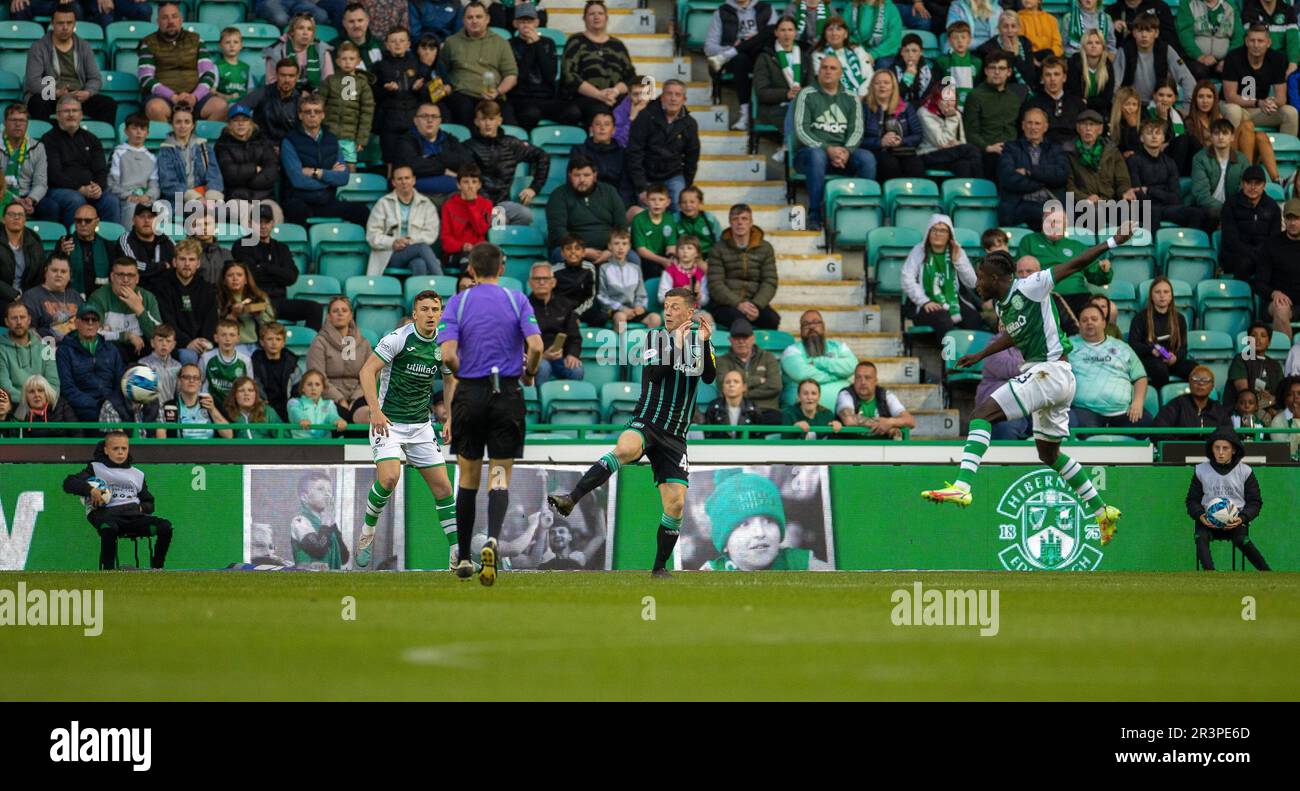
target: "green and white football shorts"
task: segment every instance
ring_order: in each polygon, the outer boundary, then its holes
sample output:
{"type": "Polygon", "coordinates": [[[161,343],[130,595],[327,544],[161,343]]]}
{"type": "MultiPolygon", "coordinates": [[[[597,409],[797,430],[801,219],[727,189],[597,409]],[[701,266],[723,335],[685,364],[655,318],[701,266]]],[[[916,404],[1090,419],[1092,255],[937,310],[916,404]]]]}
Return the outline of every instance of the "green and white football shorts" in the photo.
{"type": "Polygon", "coordinates": [[[386,436],[377,436],[372,427],[370,436],[373,458],[376,463],[389,459],[401,459],[404,452],[407,465],[417,468],[437,466],[445,462],[432,422],[421,423],[390,423],[386,436]]]}
{"type": "Polygon", "coordinates": [[[1059,442],[1069,437],[1069,409],[1075,393],[1076,381],[1070,364],[1064,361],[1038,363],[1005,383],[992,393],[992,398],[999,404],[1009,421],[1032,416],[1032,426],[1035,439],[1059,442]]]}

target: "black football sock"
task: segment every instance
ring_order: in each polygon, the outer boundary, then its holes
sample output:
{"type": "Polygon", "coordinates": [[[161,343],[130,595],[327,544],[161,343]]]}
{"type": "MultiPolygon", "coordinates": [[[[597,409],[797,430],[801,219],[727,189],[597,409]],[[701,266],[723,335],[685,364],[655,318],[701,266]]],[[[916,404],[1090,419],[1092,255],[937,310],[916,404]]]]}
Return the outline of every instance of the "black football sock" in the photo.
{"type": "Polygon", "coordinates": [[[476,503],[477,489],[469,489],[462,487],[458,487],[456,502],[457,541],[459,549],[459,557],[461,561],[470,560],[471,545],[476,515],[476,503]]]}
{"type": "Polygon", "coordinates": [[[1252,564],[1258,571],[1267,571],[1271,570],[1267,563],[1258,549],[1250,539],[1246,539],[1239,547],[1242,553],[1252,564]]]}
{"type": "Polygon", "coordinates": [[[653,570],[665,569],[679,536],[682,517],[672,517],[665,514],[661,516],[661,521],[657,535],[657,552],[653,570]]]}
{"type": "Polygon", "coordinates": [[[509,489],[491,489],[488,495],[488,537],[494,539],[499,537],[509,505],[509,489]]]}
{"type": "Polygon", "coordinates": [[[570,498],[576,503],[591,491],[605,483],[611,476],[619,471],[621,464],[612,451],[603,456],[584,474],[570,494],[570,498]]]}

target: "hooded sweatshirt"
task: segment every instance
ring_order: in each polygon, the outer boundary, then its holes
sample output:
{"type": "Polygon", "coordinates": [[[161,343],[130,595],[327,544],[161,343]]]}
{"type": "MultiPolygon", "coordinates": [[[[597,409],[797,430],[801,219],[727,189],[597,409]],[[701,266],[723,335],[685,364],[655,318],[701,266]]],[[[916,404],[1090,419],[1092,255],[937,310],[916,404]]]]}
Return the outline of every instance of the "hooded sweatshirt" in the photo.
{"type": "Polygon", "coordinates": [[[102,440],[96,445],[92,461],[82,470],[65,478],[63,484],[63,491],[82,497],[89,497],[92,488],[89,482],[91,478],[98,478],[107,483],[112,496],[107,505],[92,509],[87,507],[87,517],[94,524],[100,524],[94,517],[107,511],[117,515],[150,514],[154,512],[155,500],[153,495],[149,492],[143,471],[133,465],[133,458],[129,453],[123,463],[116,463],[110,460],[105,450],[106,440],[102,440]]]}
{"type": "Polygon", "coordinates": [[[157,160],[154,154],[144,147],[136,148],[127,143],[122,143],[114,148],[110,162],[108,177],[108,190],[121,200],[138,195],[146,195],[153,200],[157,200],[161,193],[158,178],[157,160]]]}
{"type": "Polygon", "coordinates": [[[42,340],[35,331],[29,330],[26,345],[18,345],[9,334],[0,335],[0,387],[9,393],[11,403],[14,407],[23,402],[22,387],[30,376],[38,374],[46,378],[57,391],[61,385],[55,359],[47,359],[50,355],[43,354],[42,340]]]}
{"type": "Polygon", "coordinates": [[[919,308],[932,301],[938,303],[955,316],[960,317],[960,286],[975,288],[976,275],[967,255],[956,243],[952,230],[955,226],[949,216],[937,213],[931,215],[921,242],[914,247],[905,261],[902,271],[902,287],[912,305],[919,308]],[[928,242],[930,231],[939,224],[948,226],[951,240],[942,256],[931,252],[928,242]]]}
{"type": "Polygon", "coordinates": [[[1244,446],[1237,434],[1229,428],[1220,428],[1211,434],[1206,443],[1207,461],[1198,464],[1195,468],[1186,499],[1187,512],[1193,520],[1198,520],[1214,501],[1222,497],[1228,498],[1237,509],[1245,527],[1258,516],[1263,505],[1259,485],[1251,467],[1243,462],[1244,446]],[[1213,445],[1217,440],[1225,440],[1232,444],[1233,452],[1228,464],[1220,464],[1214,460],[1213,445]]]}

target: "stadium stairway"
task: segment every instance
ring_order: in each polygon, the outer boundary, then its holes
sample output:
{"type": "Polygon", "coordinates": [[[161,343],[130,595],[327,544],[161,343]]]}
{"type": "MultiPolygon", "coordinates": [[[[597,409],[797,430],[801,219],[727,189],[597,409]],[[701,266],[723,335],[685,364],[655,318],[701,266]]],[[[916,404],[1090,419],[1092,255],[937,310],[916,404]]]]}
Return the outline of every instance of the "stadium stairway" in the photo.
{"type": "MultiPolygon", "coordinates": [[[[806,309],[821,310],[830,336],[848,344],[858,358],[876,362],[880,383],[900,398],[917,420],[916,438],[953,438],[959,436],[959,410],[945,408],[941,386],[937,384],[939,370],[929,358],[905,356],[897,303],[866,306],[866,274],[863,251],[826,251],[821,233],[793,230],[790,207],[786,202],[783,162],[771,160],[779,141],[763,139],[758,155],[747,155],[748,133],[730,129],[739,107],[738,97],[728,88],[722,92],[724,104],[714,104],[711,78],[702,52],[674,53],[671,26],[677,5],[669,0],[649,0],[646,8],[638,8],[638,0],[608,0],[609,30],[626,44],[639,74],[652,76],[658,85],[669,78],[687,82],[687,106],[701,130],[701,159],[697,184],[705,194],[705,208],[726,228],[729,205],[743,201],[753,207],[755,223],[777,252],[779,290],[773,306],[782,316],[781,329],[797,336],[799,316],[806,309]]],[[[548,27],[568,33],[581,32],[584,0],[547,0],[548,27]]],[[[800,191],[799,200],[806,201],[806,193],[800,191]]]]}

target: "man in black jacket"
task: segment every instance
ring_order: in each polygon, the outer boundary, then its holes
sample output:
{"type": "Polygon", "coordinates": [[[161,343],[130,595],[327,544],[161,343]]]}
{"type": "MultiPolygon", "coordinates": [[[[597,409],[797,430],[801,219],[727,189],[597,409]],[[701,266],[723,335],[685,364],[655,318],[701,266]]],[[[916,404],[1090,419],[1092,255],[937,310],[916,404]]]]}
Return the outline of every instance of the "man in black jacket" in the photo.
{"type": "Polygon", "coordinates": [[[297,87],[299,72],[299,66],[294,58],[284,58],[276,64],[276,78],[274,83],[257,88],[246,97],[243,104],[252,108],[254,121],[265,136],[278,147],[283,138],[296,128],[298,121],[298,103],[301,95],[297,87]]]}
{"type": "Polygon", "coordinates": [[[153,280],[151,289],[157,300],[162,320],[173,328],[176,334],[176,356],[182,364],[197,364],[200,356],[212,348],[218,313],[216,289],[198,275],[201,251],[198,241],[187,239],[176,244],[173,268],[153,280]]]}
{"type": "Polygon", "coordinates": [[[1263,245],[1254,281],[1255,289],[1265,306],[1265,312],[1273,319],[1274,330],[1291,337],[1292,333],[1290,325],[1295,311],[1294,305],[1300,298],[1300,198],[1291,198],[1283,206],[1284,232],[1270,237],[1263,245]]]}
{"type": "Polygon", "coordinates": [[[645,190],[651,183],[665,183],[670,194],[670,211],[677,212],[679,192],[694,182],[700,155],[700,142],[698,126],[685,107],[686,87],[682,81],[673,79],[664,82],[659,102],[651,102],[637,117],[630,127],[625,163],[639,202],[645,204],[645,190]]]}
{"type": "Polygon", "coordinates": [[[157,215],[151,203],[138,204],[132,219],[132,227],[120,239],[117,256],[128,258],[136,262],[139,272],[141,287],[152,291],[154,281],[171,268],[176,246],[167,235],[157,232],[155,226],[157,215]]]}
{"type": "Polygon", "coordinates": [[[538,387],[553,378],[575,380],[584,379],[584,371],[580,357],[582,344],[577,314],[571,301],[554,293],[556,279],[550,265],[538,261],[531,269],[529,283],[531,290],[529,301],[533,308],[544,346],[543,359],[536,377],[538,387]],[[565,336],[562,348],[554,348],[556,336],[562,332],[565,336]]]}
{"type": "Polygon", "coordinates": [[[1154,14],[1158,23],[1160,42],[1173,47],[1178,54],[1185,57],[1178,35],[1172,11],[1163,0],[1119,0],[1107,6],[1104,10],[1113,20],[1117,46],[1122,46],[1123,42],[1132,34],[1133,23],[1141,16],[1147,14],[1154,14]]]}
{"type": "Polygon", "coordinates": [[[443,108],[439,105],[427,102],[420,105],[415,115],[414,127],[411,132],[398,140],[394,167],[401,165],[410,167],[416,178],[416,189],[424,195],[448,195],[458,192],[456,176],[460,168],[472,161],[472,155],[457,138],[441,129],[443,108]]]}
{"type": "Polygon", "coordinates": [[[495,101],[485,100],[477,105],[475,117],[476,129],[467,146],[482,174],[482,194],[504,211],[508,225],[532,225],[533,214],[527,207],[545,184],[549,173],[549,158],[543,150],[517,138],[499,133],[503,120],[500,107],[495,101]],[[531,183],[520,192],[516,201],[510,200],[510,191],[517,164],[522,161],[531,166],[531,183]]]}
{"type": "Polygon", "coordinates": [[[1252,278],[1261,251],[1266,240],[1277,232],[1281,225],[1281,210],[1276,201],[1265,193],[1266,175],[1262,167],[1253,164],[1243,172],[1240,191],[1230,196],[1223,206],[1221,212],[1222,232],[1219,251],[1219,262],[1224,271],[1239,279],[1248,280],[1252,278]]]}
{"type": "Polygon", "coordinates": [[[113,222],[119,222],[120,209],[119,200],[107,190],[107,164],[103,148],[97,137],[81,128],[83,114],[80,102],[71,94],[65,94],[57,103],[57,124],[40,139],[46,153],[49,191],[36,207],[37,218],[57,221],[66,226],[72,225],[76,209],[88,203],[93,205],[102,219],[113,222]]]}
{"type": "Polygon", "coordinates": [[[244,264],[258,285],[270,299],[277,318],[287,321],[304,321],[311,329],[319,331],[322,325],[322,310],[320,304],[307,300],[286,298],[286,289],[297,281],[299,273],[291,252],[287,245],[270,237],[274,226],[270,206],[262,206],[254,225],[257,242],[251,245],[249,238],[235,245],[232,252],[235,260],[244,264]]]}
{"type": "Polygon", "coordinates": [[[1184,204],[1180,194],[1180,175],[1177,165],[1165,149],[1165,122],[1152,118],[1143,119],[1141,127],[1142,147],[1127,159],[1134,198],[1150,202],[1152,227],[1158,227],[1163,220],[1179,226],[1201,228],[1209,232],[1213,230],[1213,221],[1203,208],[1184,204]]]}
{"type": "Polygon", "coordinates": [[[532,3],[519,3],[515,8],[513,25],[517,34],[509,41],[518,69],[518,82],[510,94],[519,125],[531,132],[543,118],[563,125],[580,125],[582,112],[575,102],[557,99],[558,58],[554,41],[540,34],[537,10],[532,3]]]}

